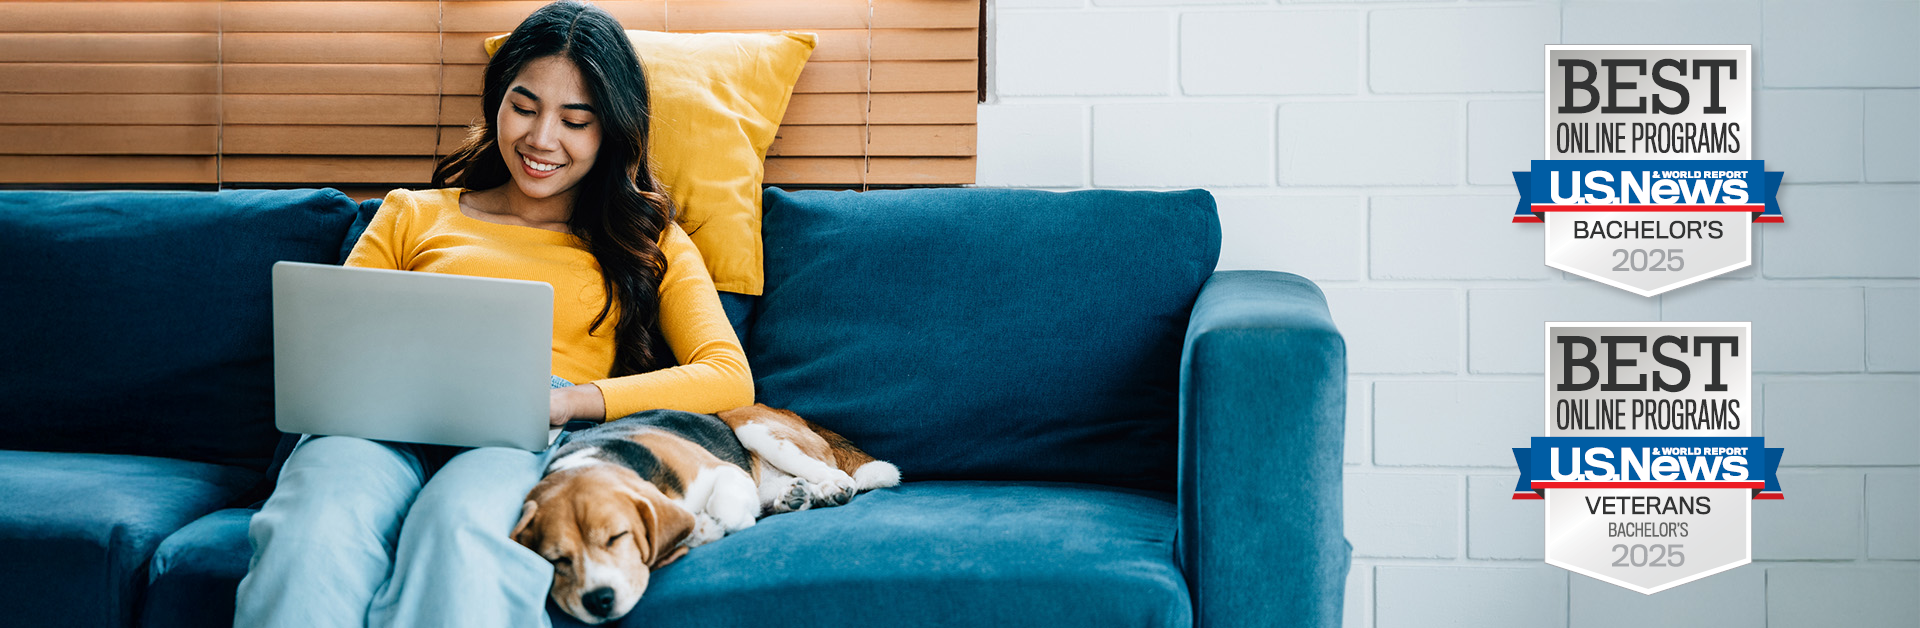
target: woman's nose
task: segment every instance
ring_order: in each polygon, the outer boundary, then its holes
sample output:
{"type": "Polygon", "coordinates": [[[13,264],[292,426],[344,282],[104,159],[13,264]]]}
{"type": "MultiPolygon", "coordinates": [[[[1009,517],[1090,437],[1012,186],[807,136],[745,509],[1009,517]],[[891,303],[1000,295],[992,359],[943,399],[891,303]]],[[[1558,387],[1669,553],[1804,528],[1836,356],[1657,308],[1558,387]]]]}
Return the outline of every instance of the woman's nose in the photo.
{"type": "Polygon", "coordinates": [[[536,120],[528,136],[528,142],[532,147],[543,150],[558,150],[557,134],[560,119],[543,116],[536,120]]]}

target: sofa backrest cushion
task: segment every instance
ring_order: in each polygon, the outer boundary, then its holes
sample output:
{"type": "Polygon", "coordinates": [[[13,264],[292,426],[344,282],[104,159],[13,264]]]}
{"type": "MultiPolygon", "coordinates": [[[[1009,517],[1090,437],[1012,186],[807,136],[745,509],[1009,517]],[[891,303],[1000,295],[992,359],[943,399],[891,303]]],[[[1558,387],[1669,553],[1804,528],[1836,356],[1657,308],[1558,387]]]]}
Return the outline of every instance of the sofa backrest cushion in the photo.
{"type": "Polygon", "coordinates": [[[350,257],[351,251],[355,247],[383,203],[383,198],[374,198],[358,202],[357,215],[350,224],[346,235],[341,244],[339,255],[339,259],[342,263],[350,257]]]}
{"type": "Polygon", "coordinates": [[[760,403],[786,408],[840,433],[865,450],[900,467],[906,479],[1008,479],[1078,481],[1170,490],[1175,476],[1179,360],[1187,314],[1218,258],[1220,231],[1212,196],[1203,190],[1166,192],[933,189],[864,192],[784,191],[774,187],[765,193],[766,291],[757,306],[747,345],[760,403]]]}
{"type": "Polygon", "coordinates": [[[343,237],[356,214],[356,203],[335,189],[200,192],[0,192],[0,357],[0,449],[150,455],[265,468],[280,436],[274,426],[271,315],[271,265],[280,260],[338,264],[343,237]]]}

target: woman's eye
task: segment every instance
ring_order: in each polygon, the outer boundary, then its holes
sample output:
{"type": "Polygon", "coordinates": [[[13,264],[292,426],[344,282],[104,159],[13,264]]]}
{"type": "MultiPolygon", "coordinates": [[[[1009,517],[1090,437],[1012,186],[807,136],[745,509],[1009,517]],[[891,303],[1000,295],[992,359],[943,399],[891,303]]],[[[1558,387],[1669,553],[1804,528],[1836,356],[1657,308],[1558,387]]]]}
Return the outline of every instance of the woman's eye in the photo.
{"type": "Polygon", "coordinates": [[[532,115],[534,112],[531,110],[525,109],[515,106],[510,105],[513,111],[521,115],[532,115]]]}
{"type": "Polygon", "coordinates": [[[563,124],[569,128],[576,129],[585,129],[591,123],[583,123],[563,122],[563,124]]]}

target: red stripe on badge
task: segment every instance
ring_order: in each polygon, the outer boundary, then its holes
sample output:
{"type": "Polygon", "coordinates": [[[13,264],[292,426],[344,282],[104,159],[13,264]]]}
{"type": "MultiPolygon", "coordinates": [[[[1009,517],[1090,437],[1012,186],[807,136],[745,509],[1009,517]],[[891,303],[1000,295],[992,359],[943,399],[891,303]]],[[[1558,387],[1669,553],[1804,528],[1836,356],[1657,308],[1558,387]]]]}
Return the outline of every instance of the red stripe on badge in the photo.
{"type": "Polygon", "coordinates": [[[1634,204],[1596,205],[1581,204],[1569,205],[1543,204],[1530,204],[1530,209],[1535,212],[1552,211],[1597,212],[1735,212],[1760,213],[1765,211],[1765,204],[1689,205],[1656,205],[1634,204]]]}
{"type": "Polygon", "coordinates": [[[1537,481],[1529,485],[1535,489],[1574,488],[1731,488],[1765,489],[1765,481],[1670,481],[1666,482],[1654,481],[1627,482],[1573,481],[1551,481],[1543,482],[1537,481]]]}

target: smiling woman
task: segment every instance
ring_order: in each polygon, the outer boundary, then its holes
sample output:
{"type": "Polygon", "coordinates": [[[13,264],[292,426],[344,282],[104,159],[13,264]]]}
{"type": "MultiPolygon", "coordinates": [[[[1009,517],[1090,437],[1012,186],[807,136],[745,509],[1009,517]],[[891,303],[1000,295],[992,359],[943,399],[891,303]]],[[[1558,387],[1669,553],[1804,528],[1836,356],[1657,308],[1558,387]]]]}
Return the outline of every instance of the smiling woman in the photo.
{"type": "MultiPolygon", "coordinates": [[[[540,281],[554,286],[551,424],[578,419],[601,421],[659,407],[707,414],[752,404],[753,388],[748,366],[697,248],[673,219],[674,207],[647,165],[649,101],[645,75],[619,22],[593,5],[565,0],[538,9],[510,35],[487,66],[483,98],[488,116],[473,125],[463,146],[438,164],[433,189],[391,191],[345,263],[352,266],[540,281]]],[[[544,468],[546,454],[496,448],[459,449],[328,436],[305,439],[286,462],[276,491],[250,525],[255,560],[239,591],[236,625],[544,625],[551,564],[508,538],[522,502],[544,468]]]]}

